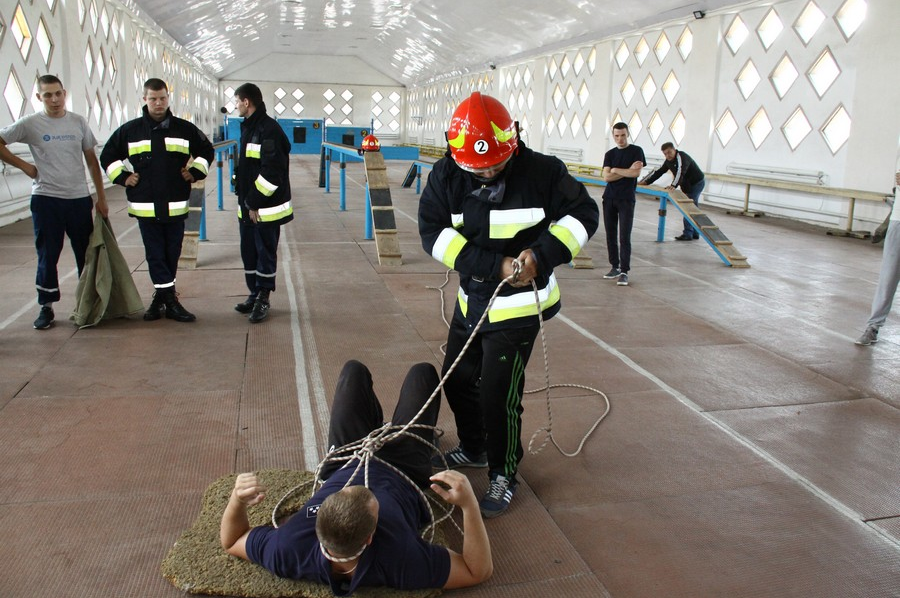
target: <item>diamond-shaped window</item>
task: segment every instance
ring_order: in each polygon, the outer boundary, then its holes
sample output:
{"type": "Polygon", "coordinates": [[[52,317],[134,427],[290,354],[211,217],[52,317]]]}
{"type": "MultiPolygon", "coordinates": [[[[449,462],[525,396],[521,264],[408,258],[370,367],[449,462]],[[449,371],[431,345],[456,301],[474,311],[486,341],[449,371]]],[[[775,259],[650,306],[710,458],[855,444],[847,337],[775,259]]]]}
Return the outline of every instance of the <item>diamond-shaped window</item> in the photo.
{"type": "Polygon", "coordinates": [[[274,109],[277,114],[280,115],[286,110],[286,108],[283,103],[282,104],[280,101],[275,104],[274,109]]]}
{"type": "Polygon", "coordinates": [[[643,123],[636,110],[628,123],[629,133],[632,139],[636,139],[640,133],[643,129],[643,123]]]}
{"type": "Polygon", "coordinates": [[[566,130],[568,125],[567,120],[564,114],[561,114],[557,123],[557,129],[561,138],[563,136],[566,130]]]}
{"type": "Polygon", "coordinates": [[[798,107],[782,126],[782,131],[792,150],[795,150],[807,135],[811,132],[812,128],[802,108],[798,107]]]}
{"type": "Polygon", "coordinates": [[[621,114],[617,111],[616,111],[611,122],[615,124],[624,121],[624,119],[621,114]]]}
{"type": "Polygon", "coordinates": [[[676,43],[676,47],[683,61],[686,61],[692,50],[693,40],[693,34],[689,27],[685,27],[685,29],[679,37],[676,43]]]}
{"type": "Polygon", "coordinates": [[[226,99],[230,99],[234,97],[234,94],[235,90],[230,86],[229,86],[224,89],[224,94],[226,98],[226,99]]]}
{"type": "Polygon", "coordinates": [[[789,56],[785,54],[772,72],[769,78],[779,98],[783,99],[788,91],[799,76],[797,69],[793,64],[789,56]]]}
{"type": "Polygon", "coordinates": [[[831,115],[821,129],[821,133],[826,142],[833,154],[836,154],[846,142],[850,135],[851,123],[850,116],[841,104],[831,115]]]}
{"type": "Polygon", "coordinates": [[[590,139],[591,134],[592,130],[592,117],[590,112],[588,112],[582,124],[582,129],[585,135],[586,139],[590,139]]]}
{"type": "Polygon", "coordinates": [[[585,64],[584,59],[580,50],[576,54],[573,63],[573,68],[575,75],[579,75],[585,64]]]}
{"type": "Polygon", "coordinates": [[[810,1],[805,7],[793,25],[793,29],[806,46],[824,21],[826,16],[814,1],[810,1]]]}
{"type": "Polygon", "coordinates": [[[526,102],[529,109],[533,108],[534,100],[534,95],[531,89],[530,88],[526,97],[526,102]]]}
{"type": "Polygon", "coordinates": [[[624,101],[626,106],[628,106],[636,91],[636,88],[630,75],[626,79],[620,90],[621,95],[624,101]]]}
{"type": "Polygon", "coordinates": [[[659,63],[661,64],[668,54],[671,48],[671,44],[665,32],[662,32],[654,47],[654,53],[656,56],[659,63]]]}
{"type": "Polygon", "coordinates": [[[379,91],[375,91],[372,95],[372,100],[375,104],[376,103],[380,102],[384,97],[379,91]]]}
{"type": "Polygon", "coordinates": [[[556,75],[559,69],[559,68],[554,57],[550,57],[548,67],[549,77],[551,81],[556,75]]]}
{"type": "Polygon", "coordinates": [[[395,105],[389,109],[390,114],[395,117],[397,117],[401,111],[399,107],[395,105]]]}
{"type": "Polygon", "coordinates": [[[331,115],[335,110],[335,108],[330,104],[326,104],[323,109],[323,110],[326,114],[331,115]]]}
{"type": "Polygon", "coordinates": [[[120,25],[118,16],[118,12],[114,12],[111,21],[111,30],[115,43],[119,42],[121,32],[120,31],[120,25]]]}
{"type": "Polygon", "coordinates": [[[351,114],[353,109],[352,108],[349,104],[345,104],[341,109],[341,110],[347,117],[351,114]]]}
{"type": "Polygon", "coordinates": [[[567,108],[571,108],[574,100],[575,100],[576,94],[571,84],[569,84],[566,90],[565,95],[566,102],[567,108]]]}
{"type": "Polygon", "coordinates": [[[846,40],[849,40],[861,25],[865,18],[867,10],[867,5],[866,0],[847,0],[835,14],[834,18],[846,40]]]}
{"type": "Polygon", "coordinates": [[[650,136],[653,143],[655,144],[665,127],[661,117],[658,111],[655,111],[648,124],[648,133],[650,136]]]}
{"type": "Polygon", "coordinates": [[[530,68],[528,67],[527,66],[524,70],[523,75],[523,82],[525,86],[530,86],[530,85],[532,81],[532,72],[530,68]]]}
{"type": "Polygon", "coordinates": [[[39,20],[36,36],[36,41],[45,66],[49,66],[50,61],[54,45],[45,24],[43,17],[42,16],[39,20]]]}
{"type": "Polygon", "coordinates": [[[104,110],[104,119],[108,128],[112,125],[111,124],[113,113],[112,103],[109,95],[107,95],[104,110]]]}
{"type": "Polygon", "coordinates": [[[646,78],[641,87],[641,93],[644,100],[645,104],[649,106],[649,104],[658,88],[652,76],[648,74],[646,78]]]}
{"type": "Polygon", "coordinates": [[[324,92],[323,93],[323,97],[329,102],[337,95],[329,88],[324,92]]]}
{"type": "Polygon", "coordinates": [[[95,2],[91,0],[88,10],[88,17],[91,25],[92,31],[95,35],[97,32],[97,28],[99,20],[99,16],[97,10],[95,2]]]}
{"type": "Polygon", "coordinates": [[[349,102],[353,97],[353,96],[352,92],[348,89],[346,89],[342,92],[341,97],[345,102],[349,102]]]}
{"type": "Polygon", "coordinates": [[[617,65],[621,69],[627,60],[630,54],[628,47],[624,39],[619,45],[615,53],[614,57],[617,65]]]}
{"type": "Polygon", "coordinates": [[[14,12],[12,21],[10,26],[10,30],[15,40],[17,46],[23,59],[27,60],[28,54],[32,45],[32,35],[20,3],[14,12]]]}
{"type": "Polygon", "coordinates": [[[555,108],[559,108],[563,95],[559,84],[556,84],[553,91],[552,96],[551,95],[555,108]]]}
{"type": "Polygon", "coordinates": [[[578,94],[580,105],[583,109],[585,107],[589,98],[589,90],[587,85],[585,81],[583,81],[579,89],[578,94]]]}
{"type": "Polygon", "coordinates": [[[718,121],[715,127],[715,131],[724,148],[728,143],[732,139],[734,135],[738,130],[738,125],[729,109],[725,111],[718,121]]]}
{"type": "Polygon", "coordinates": [[[99,19],[99,23],[102,30],[105,38],[108,39],[109,35],[110,23],[108,13],[105,4],[101,11],[99,19]]]}
{"type": "Polygon", "coordinates": [[[761,80],[761,77],[752,60],[748,60],[739,73],[735,81],[744,99],[748,99],[752,93],[756,88],[761,80]]]}
{"type": "Polygon", "coordinates": [[[117,66],[115,58],[112,54],[109,60],[108,70],[109,78],[111,83],[115,83],[117,74],[117,66]]]}
{"type": "Polygon", "coordinates": [[[78,0],[77,5],[78,12],[79,24],[83,27],[85,21],[86,13],[85,5],[83,0],[78,0]]]}
{"type": "Polygon", "coordinates": [[[95,67],[98,75],[98,81],[102,83],[106,68],[106,61],[104,53],[103,48],[101,47],[98,54],[95,67]]]}
{"type": "MultiPolygon", "coordinates": [[[[36,78],[33,87],[32,92],[29,98],[30,103],[34,112],[39,112],[43,110],[43,106],[42,101],[39,97],[40,93],[39,84],[36,78]]],[[[68,101],[68,95],[67,98],[68,101]]]]}
{"type": "Polygon", "coordinates": [[[18,80],[13,70],[10,70],[4,90],[4,98],[6,102],[13,119],[15,120],[21,117],[25,106],[25,98],[18,80]]]}
{"type": "Polygon", "coordinates": [[[757,150],[771,132],[773,128],[764,108],[760,108],[747,125],[747,130],[754,146],[757,150]]]}
{"type": "Polygon", "coordinates": [[[375,105],[372,109],[372,114],[377,117],[381,115],[383,111],[379,106],[375,105]]]}
{"type": "Polygon", "coordinates": [[[304,93],[299,89],[295,89],[291,94],[294,99],[299,101],[304,95],[304,93]]]}
{"type": "Polygon", "coordinates": [[[771,8],[766,15],[757,29],[757,33],[764,48],[768,50],[772,45],[783,30],[784,26],[775,9],[771,8]]]}
{"type": "Polygon", "coordinates": [[[57,4],[57,0],[46,0],[46,3],[51,13],[53,13],[57,4]]]}
{"type": "Polygon", "coordinates": [[[101,125],[103,114],[102,102],[99,96],[99,92],[93,97],[92,109],[92,113],[97,126],[101,125]]]}
{"type": "Polygon", "coordinates": [[[642,66],[646,58],[650,52],[650,48],[649,45],[644,37],[640,39],[635,47],[634,54],[639,66],[642,66]]]}
{"type": "Polygon", "coordinates": [[[807,72],[807,76],[815,89],[821,99],[840,74],[841,71],[827,46],[807,72]]]}
{"type": "Polygon", "coordinates": [[[286,93],[283,88],[279,87],[274,92],[275,97],[279,100],[283,99],[285,97],[286,93]]]}
{"type": "Polygon", "coordinates": [[[671,71],[664,82],[662,88],[662,90],[668,104],[671,105],[672,102],[680,89],[680,85],[674,72],[675,71],[671,71]]]}
{"type": "Polygon", "coordinates": [[[749,31],[742,19],[737,14],[725,34],[725,40],[733,55],[736,54],[749,35],[749,31]]]}
{"type": "Polygon", "coordinates": [[[552,134],[555,128],[555,120],[552,114],[550,116],[549,114],[546,123],[546,130],[548,135],[552,134]]]}
{"type": "Polygon", "coordinates": [[[686,130],[686,120],[682,111],[679,110],[669,127],[669,129],[672,134],[673,138],[677,144],[680,144],[684,137],[686,130]]]}
{"type": "Polygon", "coordinates": [[[396,103],[400,101],[401,99],[401,95],[396,92],[392,92],[388,97],[388,99],[392,102],[396,103]]]}
{"type": "Polygon", "coordinates": [[[291,108],[295,114],[299,115],[303,112],[304,108],[299,102],[296,102],[291,108]]]}
{"type": "Polygon", "coordinates": [[[562,60],[560,64],[560,70],[563,77],[567,76],[572,67],[571,63],[569,60],[568,55],[564,55],[562,60]]]}
{"type": "Polygon", "coordinates": [[[94,62],[90,39],[87,44],[86,51],[84,57],[84,61],[86,70],[87,78],[90,80],[93,74],[94,66],[94,62]]]}
{"type": "Polygon", "coordinates": [[[592,48],[588,56],[587,62],[589,73],[592,74],[594,73],[596,67],[596,63],[597,55],[596,48],[592,48]]]}
{"type": "Polygon", "coordinates": [[[569,127],[573,137],[577,137],[580,130],[581,124],[577,117],[573,117],[569,127]]]}

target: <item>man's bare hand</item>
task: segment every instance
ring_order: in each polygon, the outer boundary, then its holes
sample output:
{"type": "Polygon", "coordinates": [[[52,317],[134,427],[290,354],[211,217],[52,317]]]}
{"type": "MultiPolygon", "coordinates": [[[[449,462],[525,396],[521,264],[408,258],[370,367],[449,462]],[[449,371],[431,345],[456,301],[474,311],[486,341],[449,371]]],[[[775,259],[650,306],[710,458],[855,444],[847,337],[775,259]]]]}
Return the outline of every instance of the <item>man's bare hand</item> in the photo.
{"type": "Polygon", "coordinates": [[[259,216],[259,211],[257,210],[249,210],[248,214],[250,219],[254,224],[258,222],[259,216]]]}
{"type": "Polygon", "coordinates": [[[257,477],[254,473],[242,473],[237,476],[232,494],[232,497],[236,499],[245,506],[252,506],[261,502],[265,497],[266,488],[259,481],[257,477]]]}
{"type": "Polygon", "coordinates": [[[133,173],[128,176],[125,182],[125,187],[134,187],[139,184],[140,176],[138,173],[133,173]]]}
{"type": "Polygon", "coordinates": [[[195,179],[188,169],[187,167],[182,167],[181,171],[181,175],[184,180],[189,183],[194,183],[195,179]]]}
{"type": "Polygon", "coordinates": [[[36,166],[30,164],[26,164],[22,167],[22,171],[30,178],[33,179],[37,179],[38,172],[36,166]]]}
{"type": "Polygon", "coordinates": [[[450,470],[445,470],[436,473],[429,478],[432,482],[431,489],[448,503],[463,508],[473,506],[477,506],[477,500],[473,490],[467,477],[458,471],[450,470]]]}

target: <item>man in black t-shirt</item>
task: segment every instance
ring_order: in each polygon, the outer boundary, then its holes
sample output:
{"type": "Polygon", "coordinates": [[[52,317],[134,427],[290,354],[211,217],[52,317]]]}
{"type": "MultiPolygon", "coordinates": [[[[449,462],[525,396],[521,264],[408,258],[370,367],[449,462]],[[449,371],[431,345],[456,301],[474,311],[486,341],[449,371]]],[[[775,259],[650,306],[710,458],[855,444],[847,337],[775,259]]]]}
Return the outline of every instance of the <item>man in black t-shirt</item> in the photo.
{"type": "Polygon", "coordinates": [[[610,150],[605,154],[602,175],[607,184],[603,196],[603,214],[609,260],[612,269],[603,277],[607,279],[616,279],[619,286],[627,286],[631,252],[631,237],[636,199],[635,193],[638,177],[646,162],[642,148],[628,143],[628,125],[620,121],[613,126],[613,137],[617,147],[610,150]]]}
{"type": "MultiPolygon", "coordinates": [[[[666,189],[670,190],[680,187],[683,193],[693,200],[694,205],[699,205],[699,198],[705,186],[705,178],[703,173],[692,158],[683,151],[676,150],[673,143],[667,142],[660,147],[666,159],[661,167],[640,181],[639,184],[652,184],[667,172],[671,172],[673,177],[666,189]]],[[[681,235],[675,237],[676,240],[685,241],[699,239],[699,233],[695,230],[691,221],[683,218],[683,231],[681,235]]]]}

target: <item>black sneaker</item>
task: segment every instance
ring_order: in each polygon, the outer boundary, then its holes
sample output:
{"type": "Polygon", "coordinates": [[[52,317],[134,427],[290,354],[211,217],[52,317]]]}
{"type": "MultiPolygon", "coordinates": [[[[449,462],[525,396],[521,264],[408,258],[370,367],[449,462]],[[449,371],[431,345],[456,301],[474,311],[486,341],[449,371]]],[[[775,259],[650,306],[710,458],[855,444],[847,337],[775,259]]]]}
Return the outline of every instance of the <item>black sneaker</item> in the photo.
{"type": "Polygon", "coordinates": [[[621,271],[617,268],[612,268],[612,269],[602,277],[605,279],[617,279],[621,273],[621,271]]]}
{"type": "Polygon", "coordinates": [[[46,305],[42,306],[37,319],[33,323],[34,329],[43,330],[50,328],[54,320],[55,316],[53,309],[49,306],[46,305]]]}
{"type": "Polygon", "coordinates": [[[270,308],[269,297],[270,291],[263,289],[259,291],[259,292],[254,302],[249,318],[249,322],[254,323],[259,323],[266,319],[270,308]]]}
{"type": "Polygon", "coordinates": [[[256,299],[256,295],[250,295],[247,299],[242,302],[235,305],[234,308],[237,312],[244,314],[249,314],[253,309],[256,299]]]}
{"type": "Polygon", "coordinates": [[[628,274],[624,272],[623,272],[619,274],[617,281],[617,285],[620,286],[628,286],[629,284],[628,274]]]}
{"type": "Polygon", "coordinates": [[[502,514],[509,508],[510,504],[518,485],[517,481],[506,477],[493,471],[490,475],[490,484],[488,490],[479,503],[480,511],[484,518],[492,518],[502,514]]]}
{"type": "Polygon", "coordinates": [[[463,467],[478,468],[486,468],[488,465],[486,451],[476,455],[472,455],[460,445],[443,454],[443,461],[439,455],[432,458],[433,467],[444,468],[444,460],[450,469],[455,469],[463,467]]]}

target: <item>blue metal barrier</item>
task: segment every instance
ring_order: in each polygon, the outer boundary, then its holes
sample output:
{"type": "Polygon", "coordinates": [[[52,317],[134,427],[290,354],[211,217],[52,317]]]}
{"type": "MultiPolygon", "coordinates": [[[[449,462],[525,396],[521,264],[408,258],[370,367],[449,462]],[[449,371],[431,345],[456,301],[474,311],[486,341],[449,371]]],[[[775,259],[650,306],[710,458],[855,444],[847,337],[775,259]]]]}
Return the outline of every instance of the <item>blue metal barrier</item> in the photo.
{"type": "MultiPolygon", "coordinates": [[[[218,211],[223,211],[224,207],[223,186],[224,188],[223,175],[223,159],[227,151],[228,155],[230,167],[229,186],[233,180],[235,151],[238,144],[234,139],[213,144],[216,156],[216,164],[218,168],[217,183],[218,181],[217,195],[218,211]]],[[[201,218],[199,230],[199,241],[207,241],[206,230],[206,202],[204,200],[201,212],[201,218]]]]}

